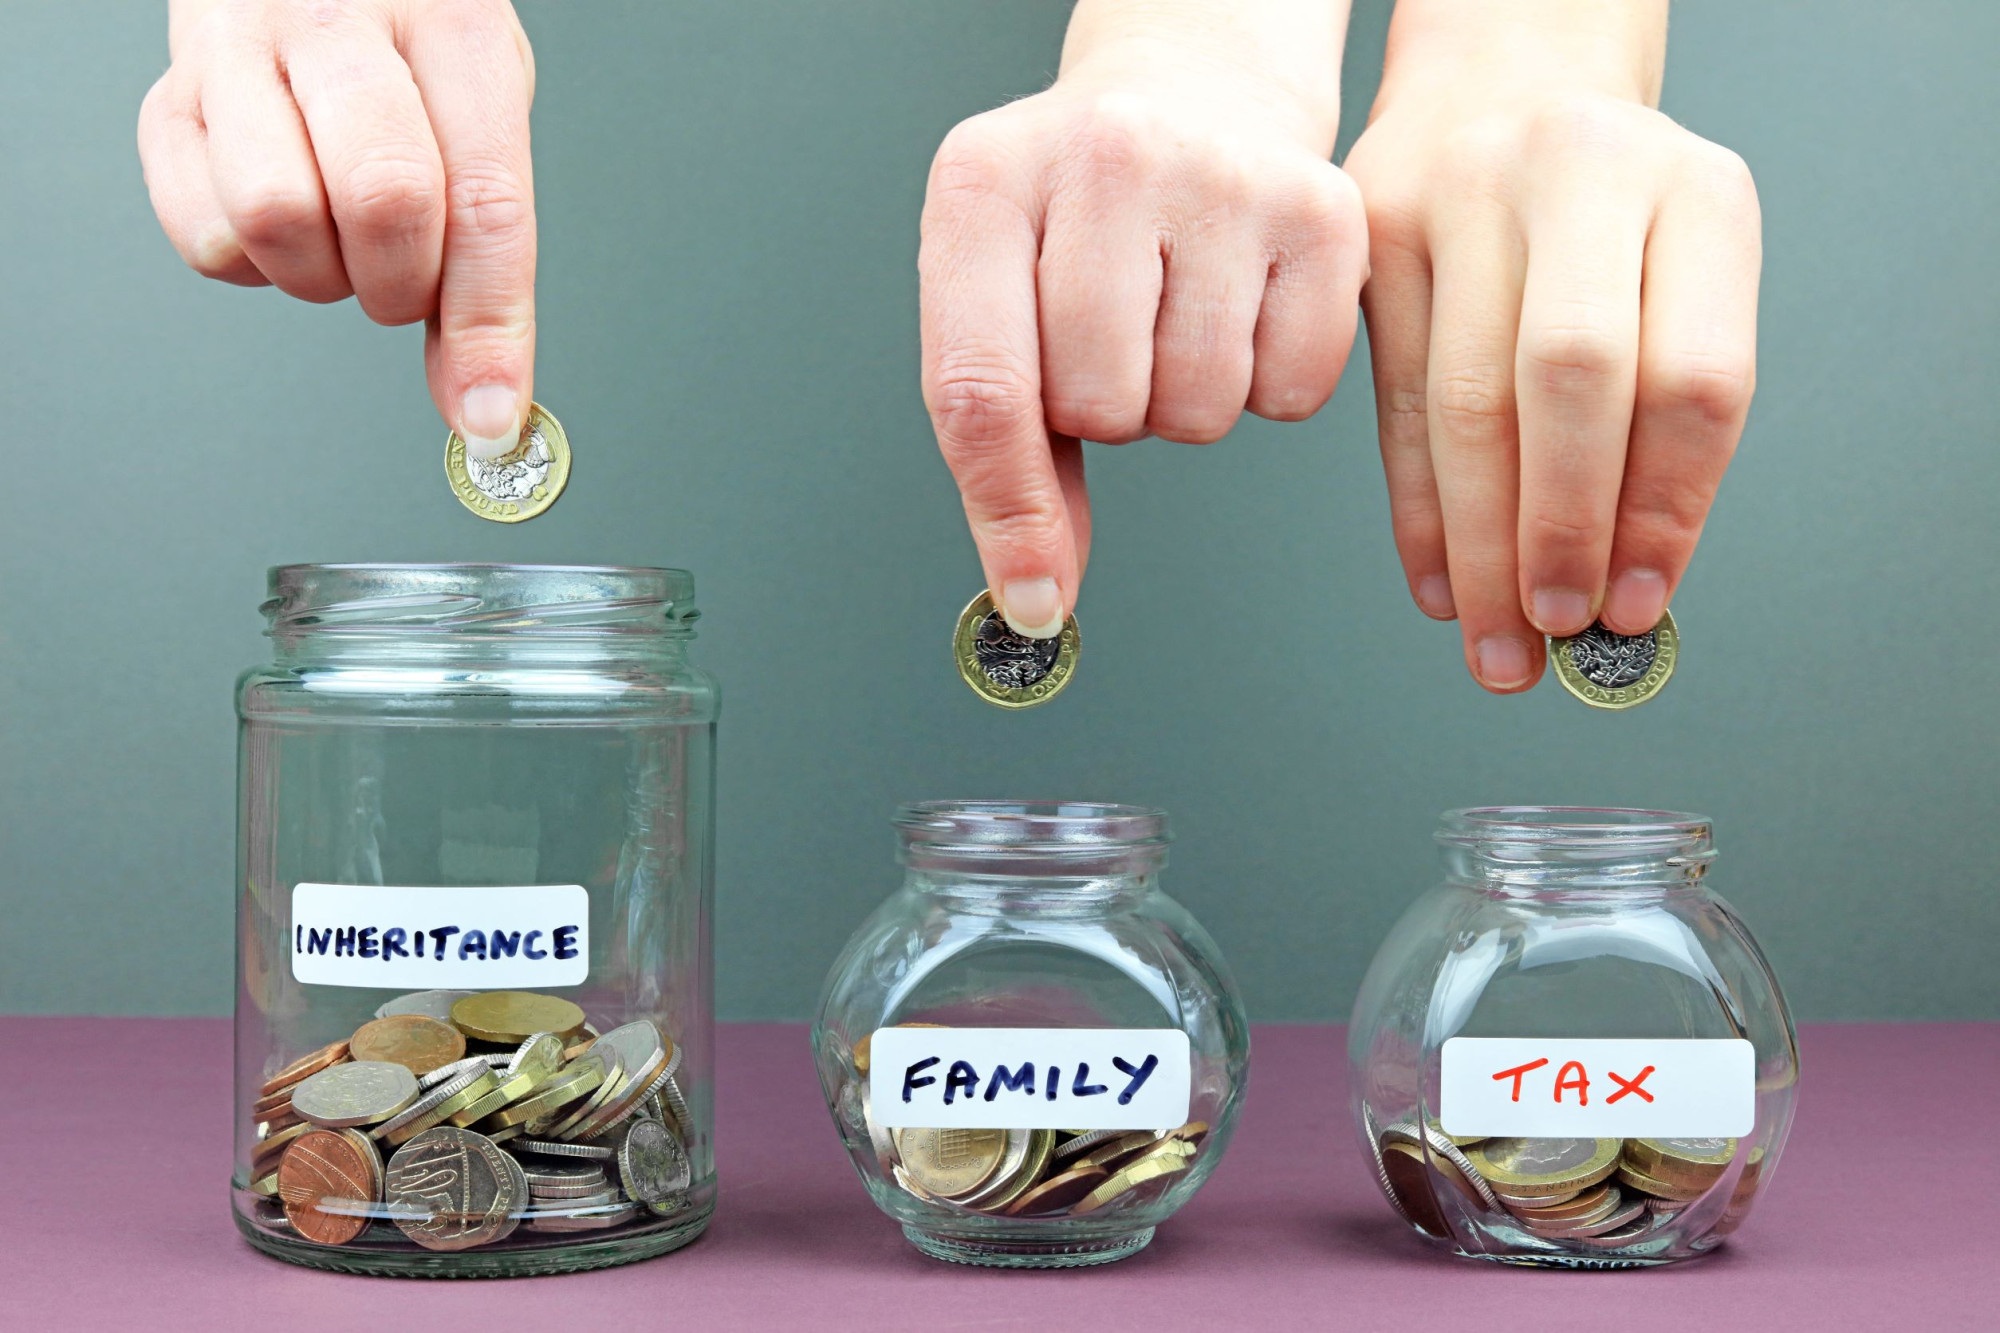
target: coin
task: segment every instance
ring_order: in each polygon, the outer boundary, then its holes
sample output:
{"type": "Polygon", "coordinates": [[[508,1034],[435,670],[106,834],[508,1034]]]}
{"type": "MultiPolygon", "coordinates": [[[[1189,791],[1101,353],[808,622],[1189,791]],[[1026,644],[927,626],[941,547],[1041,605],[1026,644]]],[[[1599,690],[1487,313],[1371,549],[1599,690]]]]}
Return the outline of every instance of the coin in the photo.
{"type": "Polygon", "coordinates": [[[603,1034],[593,1051],[615,1050],[620,1060],[621,1081],[568,1130],[558,1127],[554,1135],[563,1138],[594,1138],[604,1134],[629,1117],[665,1083],[680,1063],[680,1051],[648,1020],[639,1020],[603,1034]]]}
{"type": "Polygon", "coordinates": [[[1626,1164],[1652,1178],[1686,1188],[1709,1186],[1724,1173],[1736,1152],[1737,1140],[1733,1138],[1707,1137],[1668,1139],[1633,1139],[1626,1142],[1623,1155],[1626,1164]]]}
{"type": "MultiPolygon", "coordinates": [[[[429,1091],[443,1083],[470,1070],[495,1068],[487,1054],[479,1054],[465,1057],[420,1076],[418,1081],[420,1090],[429,1091]]],[[[502,1056],[503,1064],[507,1057],[502,1056]]]]}
{"type": "Polygon", "coordinates": [[[1087,1166],[1111,1168],[1122,1159],[1153,1146],[1160,1141],[1160,1135],[1152,1130],[1118,1131],[1114,1136],[1069,1159],[1070,1166],[1087,1166]]]}
{"type": "Polygon", "coordinates": [[[257,1141],[252,1152],[253,1174],[261,1174],[267,1164],[274,1163],[285,1148],[308,1131],[317,1127],[307,1122],[302,1121],[274,1132],[257,1141]]]}
{"type": "Polygon", "coordinates": [[[1392,1141],[1380,1148],[1379,1168],[1382,1182],[1392,1202],[1408,1221],[1430,1236],[1443,1237],[1449,1235],[1449,1226],[1437,1197],[1433,1175],[1420,1149],[1406,1142],[1392,1141]]]}
{"type": "Polygon", "coordinates": [[[599,1107],[619,1089],[624,1077],[622,1057],[616,1047],[606,1046],[600,1050],[595,1048],[565,1067],[565,1072],[595,1064],[600,1070],[598,1081],[594,1086],[529,1122],[530,1131],[538,1136],[566,1140],[580,1137],[574,1131],[599,1107]]]}
{"type": "Polygon", "coordinates": [[[308,1076],[348,1058],[348,1042],[343,1039],[300,1058],[267,1079],[259,1088],[260,1096],[269,1096],[301,1081],[308,1076]]]}
{"type": "Polygon", "coordinates": [[[1616,1176],[1619,1182],[1640,1191],[1657,1197],[1687,1202],[1700,1198],[1709,1189],[1707,1185],[1684,1186],[1660,1180],[1638,1170],[1625,1161],[1617,1165],[1616,1176]]]}
{"type": "Polygon", "coordinates": [[[523,1166],[531,1195],[536,1198],[578,1197],[598,1193],[608,1187],[609,1180],[602,1165],[592,1163],[587,1165],[523,1166]]]}
{"type": "Polygon", "coordinates": [[[509,1078],[532,1071],[543,1077],[554,1074],[565,1061],[564,1043],[560,1035],[550,1032],[542,1032],[527,1037],[508,1060],[505,1066],[505,1073],[509,1078]]]}
{"type": "Polygon", "coordinates": [[[1437,1127],[1427,1124],[1423,1128],[1424,1144],[1418,1144],[1418,1126],[1411,1121],[1384,1128],[1381,1135],[1385,1141],[1397,1141],[1419,1149],[1420,1157],[1424,1145],[1428,1146],[1432,1166],[1475,1205],[1490,1210],[1497,1210],[1502,1203],[1496,1192],[1455,1143],[1437,1127]]]}
{"type": "Polygon", "coordinates": [[[451,1021],[468,1036],[487,1041],[515,1045],[540,1032],[568,1033],[584,1022],[583,1010],[566,999],[530,992],[496,991],[474,994],[455,1002],[451,1010],[451,1021]]]}
{"type": "Polygon", "coordinates": [[[1048,1165],[1056,1136],[1050,1130],[1010,1130],[1007,1155],[992,1180],[978,1191],[959,1200],[965,1206],[988,1211],[1001,1211],[1040,1177],[1048,1165]]]}
{"type": "Polygon", "coordinates": [[[892,1131],[901,1162],[910,1177],[928,1193],[950,1198],[973,1192],[991,1178],[1005,1159],[1009,1145],[1009,1131],[997,1129],[931,1128],[903,1128],[892,1131]]]}
{"type": "Polygon", "coordinates": [[[1067,685],[1074,672],[1080,650],[1079,630],[1074,615],[1067,618],[1056,638],[1032,640],[1014,632],[997,609],[989,591],[982,591],[960,614],[954,640],[954,655],[960,675],[971,689],[989,704],[1012,709],[1031,707],[1049,701],[1067,685]]]}
{"type": "Polygon", "coordinates": [[[1163,1141],[1154,1148],[1118,1169],[1069,1210],[1071,1216],[1087,1215],[1106,1207],[1117,1199],[1152,1181],[1187,1170],[1190,1155],[1178,1150],[1186,1145],[1163,1141]]]}
{"type": "Polygon", "coordinates": [[[529,1202],[526,1175],[512,1157],[479,1134],[456,1127],[436,1126],[416,1134],[391,1157],[386,1170],[385,1191],[389,1212],[397,1227],[414,1242],[430,1250],[459,1251],[503,1239],[518,1223],[518,1212],[529,1202]]]}
{"type": "Polygon", "coordinates": [[[1559,1222],[1581,1218],[1616,1205],[1620,1195],[1616,1187],[1606,1183],[1601,1183],[1561,1203],[1540,1207],[1510,1204],[1509,1210],[1524,1221],[1559,1222]]]}
{"type": "Polygon", "coordinates": [[[279,1180],[278,1175],[275,1171],[257,1178],[249,1187],[250,1192],[260,1197],[267,1198],[274,1198],[278,1192],[279,1180]]]}
{"type": "Polygon", "coordinates": [[[1520,1138],[1494,1138],[1464,1151],[1464,1157],[1477,1173],[1496,1188],[1505,1190],[1510,1197],[1523,1198],[1572,1194],[1604,1179],[1618,1167],[1622,1139],[1520,1138]]]}
{"type": "Polygon", "coordinates": [[[533,403],[518,446],[508,454],[489,460],[468,456],[463,440],[455,430],[448,435],[445,465],[452,491],[465,507],[482,518],[505,523],[523,522],[548,510],[566,487],[571,465],[571,449],[561,425],[539,403],[533,403]]]}
{"type": "Polygon", "coordinates": [[[464,1034],[449,1023],[421,1014],[400,1014],[376,1019],[358,1028],[350,1040],[350,1055],[355,1062],[389,1062],[402,1065],[415,1075],[424,1075],[464,1057],[466,1045],[464,1034]]]}
{"type": "Polygon", "coordinates": [[[862,1117],[867,1128],[871,1144],[879,1164],[886,1172],[900,1165],[900,1156],[892,1131],[878,1124],[872,1114],[872,1099],[869,1081],[864,1079],[859,1082],[862,1117]]]}
{"type": "Polygon", "coordinates": [[[326,1127],[345,1127],[376,1124],[392,1117],[418,1099],[416,1076],[404,1065],[382,1061],[352,1061],[327,1068],[301,1081],[291,1098],[294,1111],[303,1118],[326,1127]]]}
{"type": "Polygon", "coordinates": [[[418,1014],[449,1023],[451,1006],[460,999],[477,993],[466,990],[437,989],[406,994],[385,1002],[376,1009],[374,1017],[383,1018],[404,1014],[418,1014]]]}
{"type": "Polygon", "coordinates": [[[539,1212],[524,1224],[528,1230],[543,1232],[571,1232],[604,1229],[619,1225],[633,1218],[637,1212],[637,1207],[627,1201],[571,1211],[539,1212]]]}
{"type": "Polygon", "coordinates": [[[1001,1210],[1008,1216],[1030,1216],[1065,1212],[1108,1178],[1109,1173],[1100,1168],[1080,1167],[1065,1170],[1027,1189],[1001,1210]]]}
{"type": "Polygon", "coordinates": [[[634,1200],[649,1204],[662,1201],[675,1192],[686,1189],[691,1180],[690,1163],[678,1140],[664,1124],[650,1120],[638,1120],[633,1123],[624,1137],[617,1159],[620,1180],[625,1193],[634,1200]]]}
{"type": "Polygon", "coordinates": [[[490,1067],[474,1066],[427,1091],[403,1111],[375,1128],[373,1137],[391,1144],[398,1144],[441,1122],[456,1111],[485,1095],[499,1082],[490,1067]]]}
{"type": "Polygon", "coordinates": [[[599,1088],[605,1074],[604,1060],[593,1053],[565,1067],[524,1098],[493,1113],[488,1122],[496,1129],[519,1124],[524,1125],[570,1104],[599,1088]]]}
{"type": "MultiPolygon", "coordinates": [[[[451,1123],[460,1127],[468,1127],[528,1095],[551,1078],[538,1063],[520,1072],[509,1075],[503,1070],[493,1071],[496,1084],[481,1096],[447,1117],[451,1123]]],[[[496,1124],[495,1129],[510,1127],[496,1124]]]]}
{"type": "Polygon", "coordinates": [[[344,1244],[359,1235],[369,1224],[367,1212],[377,1201],[381,1172],[379,1157],[363,1136],[321,1127],[302,1135],[287,1148],[278,1168],[278,1194],[292,1227],[308,1240],[330,1245],[344,1244]]]}
{"type": "Polygon", "coordinates": [[[555,1157],[610,1160],[616,1156],[613,1148],[598,1145],[557,1142],[523,1137],[515,1141],[514,1146],[516,1150],[533,1154],[555,1157]]]}
{"type": "Polygon", "coordinates": [[[1563,1239],[1598,1236],[1622,1229],[1646,1218],[1645,1201],[1640,1198],[1634,1197],[1623,1202],[1613,1210],[1587,1223],[1578,1224],[1558,1233],[1542,1233],[1552,1238],[1563,1239]]]}
{"type": "Polygon", "coordinates": [[[1549,639],[1549,657],[1564,688],[1589,706],[1618,711],[1638,705],[1657,695],[1674,672],[1678,651],[1678,629],[1670,610],[1650,632],[1630,636],[1615,634],[1598,622],[1573,637],[1549,639]]]}
{"type": "Polygon", "coordinates": [[[1059,1160],[1070,1158],[1123,1135],[1129,1131],[1102,1129],[1082,1133],[1064,1140],[1054,1149],[1054,1157],[1059,1160]]]}

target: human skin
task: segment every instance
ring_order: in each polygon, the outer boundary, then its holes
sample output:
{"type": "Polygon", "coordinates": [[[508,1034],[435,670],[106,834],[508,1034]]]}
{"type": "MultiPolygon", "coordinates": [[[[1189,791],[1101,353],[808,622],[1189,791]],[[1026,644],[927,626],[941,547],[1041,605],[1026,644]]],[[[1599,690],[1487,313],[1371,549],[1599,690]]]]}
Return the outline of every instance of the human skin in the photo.
{"type": "Polygon", "coordinates": [[[169,13],[171,66],[143,101],[137,137],[149,191],[166,234],[187,263],[205,276],[245,286],[273,285],[303,300],[333,303],[353,294],[369,317],[384,324],[426,323],[426,372],[436,406],[476,456],[493,457],[515,449],[532,391],[536,238],[528,131],[535,72],[528,42],[506,0],[172,0],[169,13]]]}

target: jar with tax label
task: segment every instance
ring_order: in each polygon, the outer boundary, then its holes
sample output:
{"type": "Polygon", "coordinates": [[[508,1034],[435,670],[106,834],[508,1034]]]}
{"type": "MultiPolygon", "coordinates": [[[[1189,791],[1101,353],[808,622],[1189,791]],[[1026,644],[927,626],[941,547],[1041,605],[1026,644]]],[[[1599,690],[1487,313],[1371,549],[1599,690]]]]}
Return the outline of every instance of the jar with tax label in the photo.
{"type": "Polygon", "coordinates": [[[1212,938],[1158,883],[1168,844],[1167,818],[1160,810],[1094,803],[939,801],[905,805],[896,816],[906,880],[847,943],[828,980],[812,1035],[823,1091],[848,1153],[870,1195],[923,1254],[955,1262],[1002,1267],[1071,1267],[1111,1262],[1137,1252],[1214,1171],[1228,1143],[1244,1091],[1249,1040],[1235,986],[1212,938]]]}
{"type": "Polygon", "coordinates": [[[1404,913],[1368,970],[1348,1031],[1353,1113],[1362,1148],[1390,1205],[1419,1234],[1466,1257],[1549,1267],[1613,1268],[1668,1264],[1708,1253],[1739,1228],[1771,1181],[1794,1113],[1798,1066],[1795,1032],[1778,984],[1748,929],[1709,883],[1715,847],[1706,817],[1645,810],[1498,806],[1449,812],[1439,828],[1444,878],[1404,913]]]}
{"type": "Polygon", "coordinates": [[[695,613],[691,575],[668,569],[489,565],[298,565],[271,570],[267,615],[274,659],[240,680],[238,961],[233,1208],[238,1228],[257,1250],[311,1267],[377,1275],[508,1276],[593,1268],[662,1254],[700,1236],[713,1210],[711,912],[715,682],[689,659],[695,613]]]}

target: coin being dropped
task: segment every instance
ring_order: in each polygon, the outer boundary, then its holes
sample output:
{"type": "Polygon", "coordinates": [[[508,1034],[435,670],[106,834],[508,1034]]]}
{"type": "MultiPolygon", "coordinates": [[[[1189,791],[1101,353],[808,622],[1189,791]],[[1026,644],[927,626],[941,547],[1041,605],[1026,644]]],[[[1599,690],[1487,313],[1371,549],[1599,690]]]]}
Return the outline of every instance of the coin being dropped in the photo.
{"type": "Polygon", "coordinates": [[[1678,656],[1679,634],[1671,612],[1665,612],[1656,626],[1642,635],[1617,635],[1598,622],[1573,637],[1549,639],[1549,656],[1565,689],[1586,704],[1600,709],[1621,710],[1643,703],[1659,693],[1673,673],[1678,656]]]}
{"type": "Polygon", "coordinates": [[[982,591],[960,614],[954,640],[954,657],[960,674],[969,687],[984,700],[1001,708],[1018,709],[1046,703],[1070,683],[1081,648],[1076,617],[1068,616],[1056,638],[1032,640],[1014,632],[997,609],[989,591],[982,591]]]}
{"type": "Polygon", "coordinates": [[[561,425],[539,404],[531,404],[528,420],[514,451],[489,461],[469,456],[462,438],[455,430],[448,435],[445,467],[453,493],[466,508],[484,519],[506,523],[522,522],[545,512],[565,489],[571,466],[571,449],[561,425]]]}
{"type": "Polygon", "coordinates": [[[417,1076],[401,1064],[382,1061],[361,1061],[335,1065],[307,1078],[298,1085],[292,1096],[292,1108],[301,1118],[329,1128],[376,1124],[397,1114],[418,1098],[417,1076]]]}

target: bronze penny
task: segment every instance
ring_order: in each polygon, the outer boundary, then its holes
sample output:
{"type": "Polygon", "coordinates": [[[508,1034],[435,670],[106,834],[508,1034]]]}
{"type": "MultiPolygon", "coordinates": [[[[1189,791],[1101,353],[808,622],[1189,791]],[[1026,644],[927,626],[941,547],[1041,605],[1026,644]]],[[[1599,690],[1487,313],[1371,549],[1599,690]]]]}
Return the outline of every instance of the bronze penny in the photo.
{"type": "Polygon", "coordinates": [[[1089,1194],[1108,1177],[1109,1172],[1097,1167],[1078,1167],[1053,1176],[1023,1193],[1002,1211],[1008,1216],[1022,1216],[1064,1212],[1089,1194]]]}
{"type": "Polygon", "coordinates": [[[253,1145],[252,1162],[257,1175],[272,1169],[279,1155],[285,1147],[313,1127],[302,1120],[290,1127],[269,1133],[253,1145]]]}
{"type": "Polygon", "coordinates": [[[278,1193],[293,1228],[304,1238],[321,1244],[340,1245],[352,1240],[369,1225],[363,1209],[376,1203],[382,1166],[362,1136],[317,1128],[301,1136],[287,1148],[278,1168],[278,1193]],[[328,1204],[341,1204],[341,1211],[326,1211],[328,1204]]]}
{"type": "Polygon", "coordinates": [[[270,1077],[259,1089],[259,1097],[267,1097],[302,1080],[310,1075],[348,1058],[348,1042],[343,1039],[302,1057],[270,1077]]]}
{"type": "Polygon", "coordinates": [[[355,1032],[350,1040],[350,1054],[355,1061],[381,1061],[399,1064],[420,1076],[462,1059],[466,1050],[465,1035],[452,1025],[421,1014],[401,1014],[377,1019],[365,1024],[355,1032]]]}

